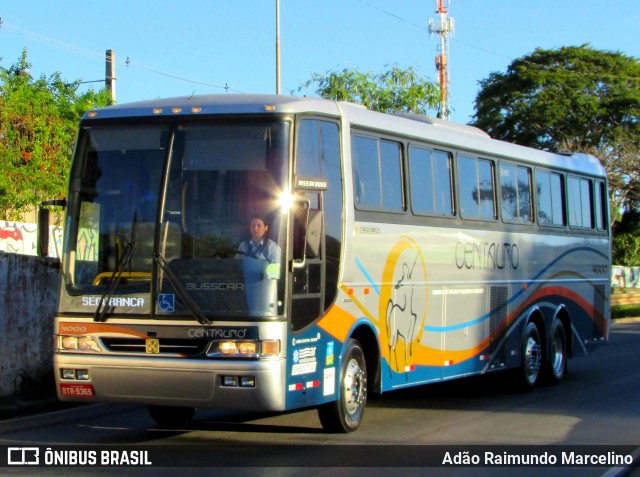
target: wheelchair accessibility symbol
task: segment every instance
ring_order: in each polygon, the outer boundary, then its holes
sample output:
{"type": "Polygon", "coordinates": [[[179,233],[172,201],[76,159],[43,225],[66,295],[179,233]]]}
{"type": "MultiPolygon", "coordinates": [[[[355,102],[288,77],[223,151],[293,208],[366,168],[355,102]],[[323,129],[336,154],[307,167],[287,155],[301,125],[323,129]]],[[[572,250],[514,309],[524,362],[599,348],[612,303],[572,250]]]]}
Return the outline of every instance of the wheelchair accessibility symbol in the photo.
{"type": "Polygon", "coordinates": [[[175,312],[175,294],[158,294],[157,304],[158,306],[158,310],[164,312],[175,312]]]}

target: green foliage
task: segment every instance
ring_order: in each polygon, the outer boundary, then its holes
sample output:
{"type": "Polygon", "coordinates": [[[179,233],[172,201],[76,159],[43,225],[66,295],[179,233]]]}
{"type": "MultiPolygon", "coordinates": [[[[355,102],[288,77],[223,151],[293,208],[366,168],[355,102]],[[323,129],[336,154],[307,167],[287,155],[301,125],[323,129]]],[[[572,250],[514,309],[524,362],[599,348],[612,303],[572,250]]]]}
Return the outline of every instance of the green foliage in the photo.
{"type": "Polygon", "coordinates": [[[612,306],[611,311],[611,318],[614,319],[631,318],[635,318],[640,317],[640,305],[620,305],[618,306],[612,306]]]}
{"type": "Polygon", "coordinates": [[[618,265],[635,267],[640,266],[640,212],[633,210],[625,212],[620,222],[616,224],[614,228],[612,252],[612,260],[614,264],[618,265]]]}
{"type": "Polygon", "coordinates": [[[598,157],[608,173],[612,222],[620,219],[620,210],[638,207],[640,197],[640,60],[615,52],[596,50],[587,45],[576,47],[565,47],[554,50],[537,49],[531,54],[512,62],[505,73],[495,72],[480,83],[481,88],[475,100],[476,111],[473,124],[488,132],[494,138],[544,150],[568,150],[587,153],[598,157]]]}
{"type": "Polygon", "coordinates": [[[616,265],[627,266],[640,266],[640,235],[635,234],[633,233],[625,232],[623,233],[615,234],[614,237],[612,249],[612,260],[616,265]]]}
{"type": "Polygon", "coordinates": [[[554,50],[537,49],[531,54],[511,62],[506,73],[492,72],[488,79],[480,81],[481,89],[476,98],[474,124],[488,132],[492,137],[540,149],[554,150],[564,143],[568,142],[588,147],[600,147],[603,143],[612,143],[623,132],[640,132],[640,62],[635,58],[625,56],[621,53],[596,50],[586,45],[578,47],[565,47],[554,50]]]}
{"type": "Polygon", "coordinates": [[[344,69],[340,71],[331,71],[325,74],[313,74],[311,79],[297,90],[315,88],[315,93],[323,98],[339,101],[348,101],[364,105],[371,110],[389,113],[405,112],[407,113],[426,114],[429,109],[437,109],[439,98],[438,88],[434,83],[419,77],[413,67],[402,69],[393,64],[390,69],[379,74],[363,73],[356,69],[344,69]]]}
{"type": "Polygon", "coordinates": [[[4,219],[20,219],[24,213],[42,200],[63,197],[65,194],[70,162],[75,140],[78,121],[87,109],[108,105],[110,98],[106,91],[78,93],[79,82],[67,83],[62,80],[60,73],[54,73],[48,78],[43,76],[34,80],[27,72],[30,67],[25,50],[17,63],[7,69],[0,67],[0,213],[4,219]]]}

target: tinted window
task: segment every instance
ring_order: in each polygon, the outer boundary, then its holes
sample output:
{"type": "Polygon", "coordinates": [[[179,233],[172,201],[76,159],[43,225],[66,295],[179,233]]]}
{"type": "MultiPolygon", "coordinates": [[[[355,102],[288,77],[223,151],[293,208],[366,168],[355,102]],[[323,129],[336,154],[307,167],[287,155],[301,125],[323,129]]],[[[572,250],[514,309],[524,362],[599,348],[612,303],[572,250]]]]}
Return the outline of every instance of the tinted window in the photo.
{"type": "Polygon", "coordinates": [[[596,181],[596,226],[598,230],[606,230],[607,226],[607,202],[605,182],[601,181],[596,181]]]}
{"type": "Polygon", "coordinates": [[[402,182],[401,147],[399,143],[361,136],[352,136],[352,149],[354,173],[355,199],[356,209],[402,211],[404,207],[402,182]]]}
{"type": "Polygon", "coordinates": [[[568,181],[569,199],[569,222],[572,227],[576,227],[593,228],[593,216],[592,212],[593,206],[593,201],[591,184],[591,180],[574,177],[570,177],[568,181]]]}
{"type": "Polygon", "coordinates": [[[460,190],[460,200],[461,214],[463,218],[491,220],[496,218],[495,210],[493,170],[493,162],[486,160],[460,156],[458,159],[458,167],[460,190]]]}
{"type": "Polygon", "coordinates": [[[532,217],[531,210],[531,169],[524,167],[520,167],[508,164],[500,164],[500,171],[501,197],[501,211],[503,219],[507,221],[524,222],[530,222],[532,217]]]}
{"type": "Polygon", "coordinates": [[[411,187],[412,207],[415,214],[430,214],[446,216],[454,215],[452,203],[451,159],[449,154],[445,152],[426,149],[412,146],[409,153],[411,176],[411,187]]]}
{"type": "Polygon", "coordinates": [[[562,176],[560,174],[537,171],[536,175],[538,222],[543,225],[551,225],[562,226],[566,225],[564,201],[564,192],[562,176]]]}

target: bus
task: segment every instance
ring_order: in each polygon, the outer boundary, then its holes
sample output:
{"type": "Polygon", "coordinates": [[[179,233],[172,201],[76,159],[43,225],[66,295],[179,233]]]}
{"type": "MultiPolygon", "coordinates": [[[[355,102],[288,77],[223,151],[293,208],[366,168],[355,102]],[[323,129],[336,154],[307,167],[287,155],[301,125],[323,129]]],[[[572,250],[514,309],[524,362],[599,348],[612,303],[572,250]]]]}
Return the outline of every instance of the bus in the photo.
{"type": "MultiPolygon", "coordinates": [[[[607,340],[610,314],[610,236],[606,172],[596,158],[582,154],[543,152],[492,139],[478,129],[420,115],[377,113],[355,104],[303,97],[222,94],[137,102],[88,111],[80,122],[66,198],[42,203],[39,230],[47,230],[51,206],[64,206],[59,298],[54,320],[54,368],[58,398],[63,401],[130,403],[146,405],[159,426],[188,424],[197,408],[273,412],[317,407],[322,428],[334,432],[353,432],[361,424],[368,394],[506,370],[505,377],[525,389],[562,380],[570,358],[588,353],[607,340]],[[255,221],[264,233],[253,242],[255,221]]],[[[46,233],[40,236],[39,253],[46,256],[51,245],[46,233]]]]}

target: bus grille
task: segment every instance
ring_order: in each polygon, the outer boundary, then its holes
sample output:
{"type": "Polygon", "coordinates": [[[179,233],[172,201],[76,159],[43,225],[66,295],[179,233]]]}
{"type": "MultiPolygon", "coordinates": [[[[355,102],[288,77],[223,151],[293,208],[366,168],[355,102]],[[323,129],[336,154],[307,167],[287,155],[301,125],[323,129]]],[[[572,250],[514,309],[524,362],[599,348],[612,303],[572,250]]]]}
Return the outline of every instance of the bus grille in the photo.
{"type": "MultiPolygon", "coordinates": [[[[159,351],[158,355],[177,354],[187,357],[198,357],[203,355],[209,343],[207,340],[181,339],[159,338],[159,351]]],[[[134,338],[105,338],[100,339],[104,346],[111,352],[117,353],[138,354],[143,354],[148,355],[146,345],[146,340],[134,338]]]]}

